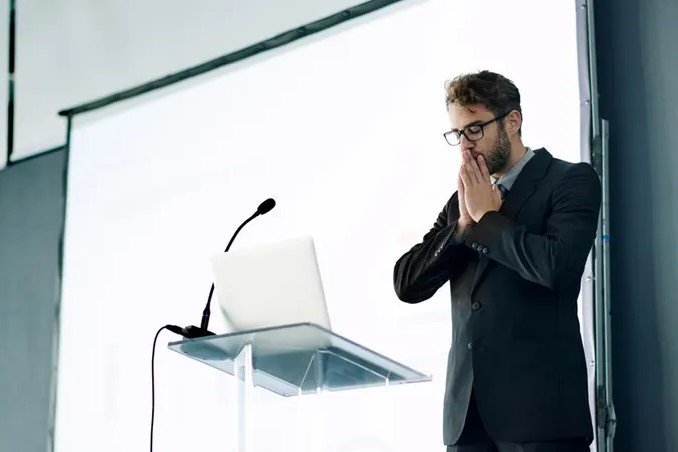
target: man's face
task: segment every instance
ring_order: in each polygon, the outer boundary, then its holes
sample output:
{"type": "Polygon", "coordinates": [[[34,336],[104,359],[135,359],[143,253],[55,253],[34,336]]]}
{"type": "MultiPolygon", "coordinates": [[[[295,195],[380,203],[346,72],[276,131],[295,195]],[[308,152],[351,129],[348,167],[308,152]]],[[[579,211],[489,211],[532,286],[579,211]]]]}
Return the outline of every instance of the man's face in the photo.
{"type": "MultiPolygon", "coordinates": [[[[509,160],[510,152],[510,142],[503,125],[498,120],[483,127],[483,137],[476,141],[471,141],[462,134],[460,138],[459,151],[462,153],[469,149],[474,159],[479,155],[483,155],[490,174],[493,174],[504,169],[509,160]]],[[[455,103],[449,106],[448,112],[452,130],[460,130],[471,125],[483,123],[494,118],[494,114],[483,105],[477,104],[462,106],[455,103]]]]}

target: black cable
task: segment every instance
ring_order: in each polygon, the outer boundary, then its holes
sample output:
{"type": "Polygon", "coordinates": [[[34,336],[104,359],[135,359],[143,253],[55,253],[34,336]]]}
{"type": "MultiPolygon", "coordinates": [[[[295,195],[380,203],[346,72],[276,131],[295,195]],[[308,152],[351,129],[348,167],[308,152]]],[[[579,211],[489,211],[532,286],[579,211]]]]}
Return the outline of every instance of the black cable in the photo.
{"type": "Polygon", "coordinates": [[[151,363],[152,383],[152,408],[151,419],[150,442],[150,451],[153,452],[153,434],[154,420],[155,404],[154,365],[155,350],[156,346],[157,339],[160,333],[163,329],[167,329],[174,332],[177,332],[177,329],[181,330],[181,328],[177,326],[173,325],[165,325],[158,330],[156,334],[153,342],[152,357],[151,363]]]}

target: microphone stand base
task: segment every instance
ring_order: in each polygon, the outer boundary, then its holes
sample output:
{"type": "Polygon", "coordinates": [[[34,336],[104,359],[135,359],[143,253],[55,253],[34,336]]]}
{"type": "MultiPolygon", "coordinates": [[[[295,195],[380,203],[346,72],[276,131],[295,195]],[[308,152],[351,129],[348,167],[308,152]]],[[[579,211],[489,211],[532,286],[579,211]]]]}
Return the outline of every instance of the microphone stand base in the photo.
{"type": "Polygon", "coordinates": [[[185,338],[190,339],[205,337],[214,335],[216,334],[208,330],[191,325],[183,329],[182,334],[185,338]]]}

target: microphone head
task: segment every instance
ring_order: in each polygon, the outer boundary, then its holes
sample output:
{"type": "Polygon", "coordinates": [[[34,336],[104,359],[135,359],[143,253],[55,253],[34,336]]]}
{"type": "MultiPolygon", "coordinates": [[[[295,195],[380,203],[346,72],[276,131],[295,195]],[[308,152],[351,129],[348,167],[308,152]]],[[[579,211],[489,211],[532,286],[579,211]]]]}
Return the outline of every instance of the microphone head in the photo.
{"type": "Polygon", "coordinates": [[[276,204],[275,200],[271,198],[268,199],[261,203],[257,209],[257,213],[261,215],[262,215],[268,212],[274,208],[276,204]]]}

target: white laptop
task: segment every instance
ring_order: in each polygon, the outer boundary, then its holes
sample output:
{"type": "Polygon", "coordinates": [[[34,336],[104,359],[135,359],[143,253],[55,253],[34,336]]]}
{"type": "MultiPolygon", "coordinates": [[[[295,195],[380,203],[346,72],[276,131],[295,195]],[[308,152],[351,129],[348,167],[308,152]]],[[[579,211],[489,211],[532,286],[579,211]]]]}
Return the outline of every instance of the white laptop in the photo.
{"type": "Polygon", "coordinates": [[[313,239],[309,236],[301,237],[245,249],[236,249],[213,256],[211,260],[214,274],[215,289],[221,309],[232,332],[298,323],[311,322],[331,330],[313,239]]]}

